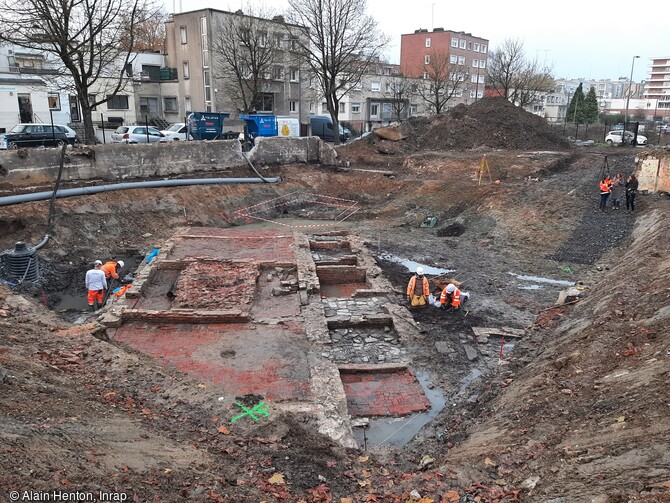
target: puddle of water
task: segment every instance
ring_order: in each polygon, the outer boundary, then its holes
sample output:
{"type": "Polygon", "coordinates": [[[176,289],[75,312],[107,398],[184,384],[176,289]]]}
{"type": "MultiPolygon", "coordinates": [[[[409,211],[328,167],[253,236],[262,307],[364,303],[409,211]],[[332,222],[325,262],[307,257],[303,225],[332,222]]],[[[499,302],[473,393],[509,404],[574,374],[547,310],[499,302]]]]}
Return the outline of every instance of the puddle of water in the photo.
{"type": "Polygon", "coordinates": [[[58,304],[54,306],[53,310],[57,312],[62,312],[71,310],[76,311],[87,311],[88,307],[86,294],[84,290],[84,293],[80,295],[63,294],[61,299],[58,304]]]}
{"type": "MultiPolygon", "coordinates": [[[[433,420],[446,404],[446,399],[438,388],[428,389],[429,378],[426,372],[417,372],[416,376],[426,396],[430,402],[431,406],[426,412],[417,413],[410,416],[398,418],[379,418],[371,419],[365,433],[367,441],[367,449],[372,450],[378,447],[382,448],[386,447],[399,448],[408,443],[424,425],[433,420]]],[[[353,428],[354,436],[362,447],[365,442],[362,428],[353,428]]]]}
{"type": "Polygon", "coordinates": [[[461,380],[459,388],[459,392],[465,391],[470,384],[476,380],[481,377],[482,373],[480,370],[475,368],[471,370],[469,374],[467,375],[461,380]]]}
{"type": "Polygon", "coordinates": [[[528,275],[521,275],[511,272],[507,273],[511,275],[522,281],[537,283],[551,284],[565,286],[575,286],[575,281],[559,280],[554,279],[528,275]]]}
{"type": "Polygon", "coordinates": [[[400,264],[404,266],[411,272],[415,272],[417,267],[420,266],[424,268],[424,274],[429,275],[440,275],[453,272],[456,270],[454,269],[441,269],[398,257],[390,254],[380,254],[379,257],[385,260],[400,264]]]}
{"type": "Polygon", "coordinates": [[[530,285],[520,286],[517,288],[524,290],[538,290],[544,288],[540,285],[534,284],[535,285],[530,285]]]}

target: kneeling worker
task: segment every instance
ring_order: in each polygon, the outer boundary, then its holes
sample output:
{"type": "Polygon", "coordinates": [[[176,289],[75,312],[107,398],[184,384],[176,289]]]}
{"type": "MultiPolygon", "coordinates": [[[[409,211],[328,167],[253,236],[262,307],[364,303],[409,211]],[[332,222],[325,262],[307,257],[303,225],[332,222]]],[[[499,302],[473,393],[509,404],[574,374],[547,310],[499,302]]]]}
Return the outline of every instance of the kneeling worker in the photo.
{"type": "Polygon", "coordinates": [[[467,301],[469,297],[469,293],[465,292],[461,292],[453,283],[449,283],[444,289],[440,297],[440,302],[444,308],[450,308],[458,309],[467,301]]]}
{"type": "Polygon", "coordinates": [[[118,272],[124,267],[124,262],[120,260],[118,262],[110,261],[106,262],[101,268],[105,275],[108,280],[111,278],[118,280],[119,276],[118,272]]]}
{"type": "Polygon", "coordinates": [[[416,274],[410,278],[407,289],[407,297],[408,301],[412,307],[422,307],[426,306],[426,298],[430,295],[429,283],[428,279],[423,274],[423,269],[420,265],[416,270],[416,274]]]}

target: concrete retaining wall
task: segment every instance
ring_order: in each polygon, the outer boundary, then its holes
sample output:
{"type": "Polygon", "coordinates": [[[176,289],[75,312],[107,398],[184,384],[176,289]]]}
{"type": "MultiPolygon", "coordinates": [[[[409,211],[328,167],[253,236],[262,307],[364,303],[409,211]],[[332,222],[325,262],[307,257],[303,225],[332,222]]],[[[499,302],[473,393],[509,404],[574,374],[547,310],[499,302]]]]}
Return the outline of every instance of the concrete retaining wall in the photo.
{"type": "MultiPolygon", "coordinates": [[[[67,149],[63,181],[98,179],[108,181],[118,181],[132,178],[163,177],[200,172],[216,172],[233,167],[246,166],[239,140],[221,140],[129,145],[125,144],[110,144],[67,149]]],[[[298,138],[260,138],[254,148],[246,155],[255,166],[285,164],[299,162],[338,165],[337,154],[333,148],[316,137],[298,138]]],[[[26,148],[13,151],[0,151],[0,183],[11,183],[13,188],[24,186],[37,186],[54,182],[57,175],[61,151],[57,149],[26,148]]]]}

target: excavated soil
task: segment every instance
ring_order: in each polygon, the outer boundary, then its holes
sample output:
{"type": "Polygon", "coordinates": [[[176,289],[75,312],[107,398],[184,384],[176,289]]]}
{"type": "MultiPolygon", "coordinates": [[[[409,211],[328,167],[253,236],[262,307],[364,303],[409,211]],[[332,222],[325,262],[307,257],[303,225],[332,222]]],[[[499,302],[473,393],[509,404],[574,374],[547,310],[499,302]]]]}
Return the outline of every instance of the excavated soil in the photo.
{"type": "MultiPolygon", "coordinates": [[[[119,491],[134,501],[266,501],[581,502],[670,501],[670,439],[668,375],[670,352],[670,276],[669,245],[670,199],[653,195],[639,194],[637,212],[598,210],[598,181],[606,154],[612,171],[631,172],[638,149],[570,150],[538,118],[495,100],[482,100],[475,105],[401,126],[407,139],[393,142],[372,136],[339,148],[342,168],[296,165],[267,168],[267,176],[282,176],[281,184],[136,190],[58,200],[55,235],[39,255],[44,282],[14,291],[0,283],[0,500],[13,491],[119,491]],[[314,432],[314,419],[305,413],[273,416],[260,423],[237,423],[233,432],[226,426],[217,386],[196,381],[122,345],[95,338],[96,329],[78,309],[62,310],[63,297],[83,297],[83,277],[92,258],[129,257],[133,265],[181,225],[230,227],[235,210],[291,192],[307,192],[356,200],[361,208],[341,225],[365,238],[367,247],[392,283],[400,304],[410,275],[406,261],[448,270],[472,296],[463,311],[446,312],[429,307],[412,311],[421,336],[405,345],[414,365],[445,398],[446,407],[404,447],[377,446],[369,451],[342,448],[314,432]],[[471,328],[503,326],[526,330],[522,339],[491,337],[486,345],[476,342],[471,328]],[[564,282],[584,282],[584,298],[575,304],[551,308],[564,282]],[[420,226],[429,216],[437,219],[434,227],[420,226]],[[479,173],[484,153],[490,170],[479,173]]],[[[33,203],[0,208],[0,249],[22,240],[35,245],[43,236],[49,203],[33,203]]],[[[320,218],[319,208],[295,205],[272,218],[320,218]]],[[[239,396],[240,404],[255,405],[262,397],[239,396]]]]}

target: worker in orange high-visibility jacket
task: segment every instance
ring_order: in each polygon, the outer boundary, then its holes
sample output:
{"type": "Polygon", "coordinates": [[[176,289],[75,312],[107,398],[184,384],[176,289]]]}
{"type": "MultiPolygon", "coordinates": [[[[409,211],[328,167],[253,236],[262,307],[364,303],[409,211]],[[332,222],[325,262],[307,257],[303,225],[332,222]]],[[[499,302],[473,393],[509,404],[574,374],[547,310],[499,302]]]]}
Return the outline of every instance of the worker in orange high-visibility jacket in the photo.
{"type": "Polygon", "coordinates": [[[118,280],[119,276],[118,272],[124,267],[124,262],[120,260],[118,262],[110,261],[106,262],[100,269],[105,273],[106,279],[112,278],[118,280]]]}
{"type": "Polygon", "coordinates": [[[469,293],[465,292],[461,292],[461,290],[452,283],[449,283],[443,290],[440,298],[440,302],[444,308],[450,308],[458,309],[467,301],[469,297],[469,293]]]}
{"type": "Polygon", "coordinates": [[[422,307],[426,306],[426,299],[430,293],[429,281],[424,275],[423,267],[419,266],[416,270],[416,274],[410,278],[406,292],[408,301],[412,307],[422,307]]]}
{"type": "Polygon", "coordinates": [[[599,207],[601,211],[605,211],[608,198],[611,192],[612,188],[612,181],[608,174],[599,182],[600,192],[600,203],[599,207]]]}

